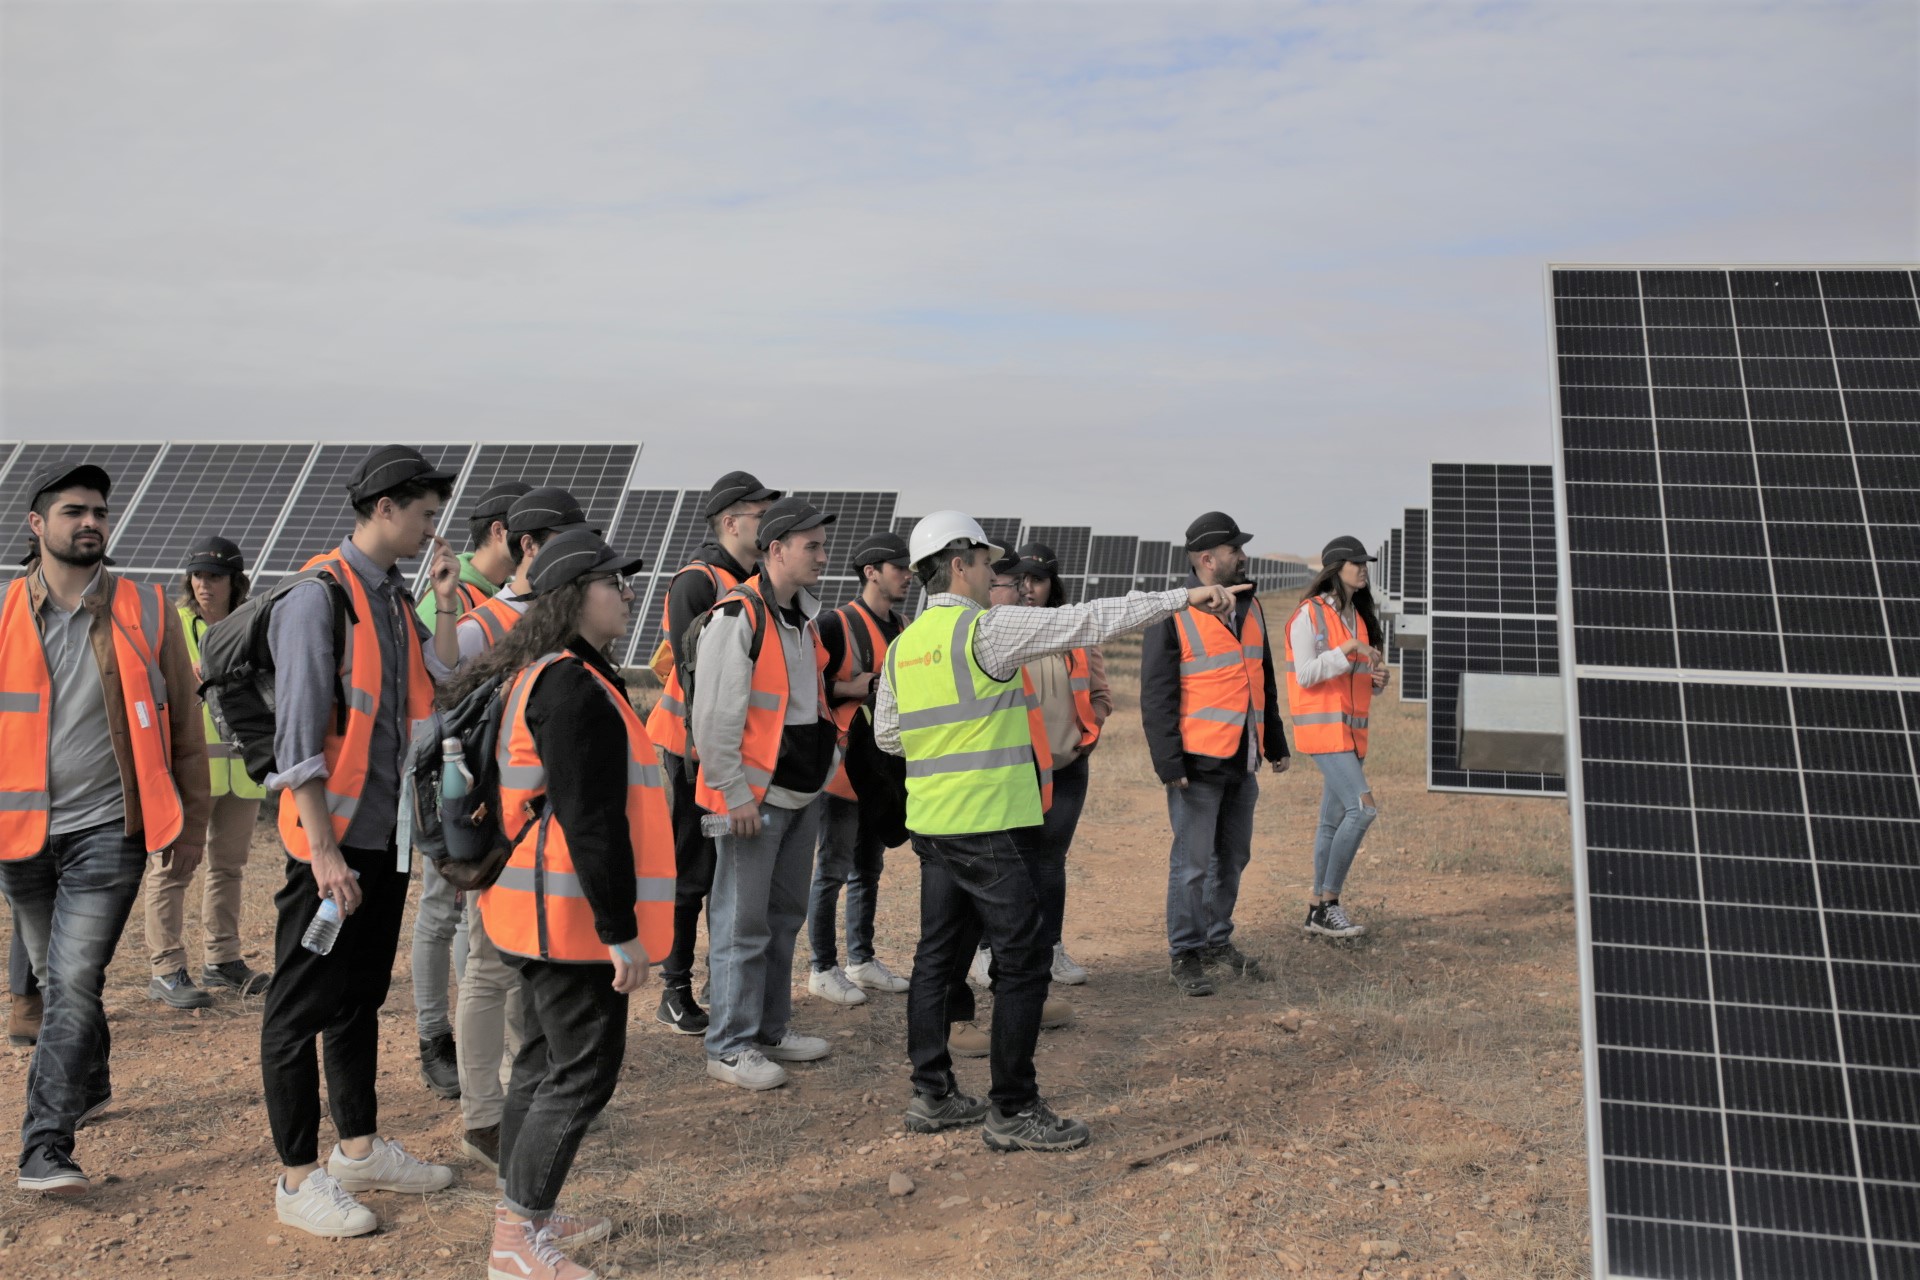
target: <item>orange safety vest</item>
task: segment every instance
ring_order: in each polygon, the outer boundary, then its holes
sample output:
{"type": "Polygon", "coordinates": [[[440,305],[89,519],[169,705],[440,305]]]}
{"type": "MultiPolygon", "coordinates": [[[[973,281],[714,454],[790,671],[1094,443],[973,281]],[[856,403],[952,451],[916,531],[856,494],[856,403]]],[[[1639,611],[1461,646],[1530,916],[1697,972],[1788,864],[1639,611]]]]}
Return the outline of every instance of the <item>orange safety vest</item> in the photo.
{"type": "MultiPolygon", "coordinates": [[[[525,716],[529,697],[540,675],[557,660],[579,658],[569,650],[546,655],[517,674],[506,690],[504,726],[497,751],[503,830],[515,847],[498,880],[478,896],[477,902],[488,937],[501,951],[561,963],[608,963],[608,949],[596,932],[592,908],[581,886],[565,832],[546,801],[548,781],[525,716]]],[[[641,720],[619,688],[583,660],[621,716],[628,740],[625,805],[636,878],[635,920],[639,945],[651,963],[662,961],[671,947],[676,880],[672,833],[656,750],[641,720]]]]}
{"type": "Polygon", "coordinates": [[[486,601],[492,598],[491,594],[485,591],[476,584],[462,581],[457,584],[457,589],[462,599],[464,611],[470,611],[477,608],[486,601]]]}
{"type": "Polygon", "coordinates": [[[1184,752],[1221,759],[1232,758],[1240,749],[1243,731],[1251,729],[1256,757],[1264,752],[1265,679],[1262,668],[1267,644],[1263,610],[1257,600],[1249,608],[1241,635],[1236,636],[1227,621],[1191,608],[1176,614],[1180,646],[1180,728],[1184,752]]]}
{"type": "Polygon", "coordinates": [[[489,649],[500,642],[522,617],[521,612],[495,595],[487,598],[470,608],[468,612],[459,619],[458,626],[477,626],[485,637],[485,647],[489,649]]]}
{"type": "MultiPolygon", "coordinates": [[[[651,712],[646,723],[648,734],[658,747],[686,759],[690,754],[685,697],[676,668],[667,675],[661,697],[651,712]]],[[[718,596],[724,596],[742,582],[730,570],[696,559],[678,572],[702,572],[713,582],[718,596]]],[[[675,635],[676,620],[672,616],[670,606],[670,582],[668,594],[662,597],[663,632],[670,637],[675,635]]]]}
{"type": "MultiPolygon", "coordinates": [[[[763,801],[776,768],[790,694],[784,649],[763,593],[763,579],[758,573],[717,600],[712,613],[731,600],[744,601],[743,616],[752,628],[768,628],[752,673],[746,724],[741,745],[742,765],[756,804],[763,801]]],[[[696,774],[695,801],[703,810],[726,814],[729,807],[723,794],[707,784],[703,763],[696,774]]],[[[824,712],[828,707],[824,675],[828,658],[815,629],[809,628],[815,649],[819,704],[824,712]]]]}
{"type": "MultiPolygon", "coordinates": [[[[1285,639],[1288,699],[1294,728],[1294,746],[1309,755],[1351,751],[1363,759],[1367,751],[1369,710],[1372,696],[1372,666],[1364,661],[1353,660],[1348,674],[1310,686],[1301,686],[1296,678],[1290,621],[1285,639]]],[[[1313,630],[1327,650],[1338,649],[1352,636],[1340,614],[1320,597],[1303,602],[1299,609],[1308,611],[1313,630]]],[[[1360,643],[1372,644],[1365,619],[1356,614],[1360,643]]]]}
{"type": "MultiPolygon", "coordinates": [[[[32,610],[26,577],[14,579],[0,608],[0,730],[0,861],[30,858],[47,847],[50,820],[51,674],[32,610]]],[[[157,660],[164,637],[165,593],[162,586],[143,588],[124,578],[109,577],[114,654],[126,715],[146,848],[150,854],[170,848],[183,830],[183,806],[172,775],[168,691],[157,660]]]]}
{"type": "Polygon", "coordinates": [[[1063,654],[1076,709],[1076,715],[1082,730],[1080,747],[1082,754],[1097,741],[1101,733],[1101,727],[1094,713],[1091,695],[1090,661],[1085,647],[1068,650],[1063,654]]]}
{"type": "MultiPolygon", "coordinates": [[[[343,838],[356,813],[367,776],[373,729],[380,702],[383,676],[379,642],[372,618],[370,598],[358,574],[333,551],[310,559],[302,569],[323,569],[349,592],[355,615],[347,620],[346,648],[340,673],[348,702],[344,734],[336,733],[331,719],[322,752],[329,772],[323,783],[335,842],[343,838]]],[[[416,634],[406,633],[416,641],[408,646],[407,735],[432,714],[434,690],[416,634]]],[[[279,833],[291,857],[310,863],[313,854],[290,787],[281,792],[278,820],[279,833]]]]}
{"type": "MultiPolygon", "coordinates": [[[[874,671],[880,670],[887,651],[887,643],[878,625],[864,606],[857,602],[850,602],[835,610],[842,616],[846,647],[840,667],[832,677],[837,681],[851,680],[868,669],[861,660],[854,632],[856,621],[864,627],[869,637],[874,671]]],[[[844,800],[857,801],[857,796],[847,775],[844,759],[836,768],[826,788],[829,793],[844,800]]],[[[843,705],[830,708],[829,712],[844,736],[863,707],[863,702],[849,702],[843,705]]]]}

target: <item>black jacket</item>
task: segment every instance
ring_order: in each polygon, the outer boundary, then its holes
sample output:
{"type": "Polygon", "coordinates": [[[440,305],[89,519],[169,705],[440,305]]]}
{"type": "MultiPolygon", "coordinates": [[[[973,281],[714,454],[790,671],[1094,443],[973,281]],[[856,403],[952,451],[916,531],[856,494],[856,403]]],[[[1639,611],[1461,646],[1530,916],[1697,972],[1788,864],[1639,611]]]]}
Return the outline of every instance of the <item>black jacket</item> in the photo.
{"type": "MultiPolygon", "coordinates": [[[[1166,618],[1143,632],[1140,704],[1145,736],[1155,772],[1161,782],[1171,784],[1183,778],[1196,781],[1222,781],[1244,775],[1247,744],[1244,732],[1236,755],[1229,759],[1189,754],[1183,750],[1180,729],[1180,642],[1177,616],[1166,618]]],[[[1268,633],[1262,662],[1265,688],[1264,753],[1267,760],[1275,763],[1290,756],[1280,711],[1280,693],[1275,674],[1274,653],[1285,641],[1267,617],[1268,633]]],[[[1233,627],[1238,636],[1254,603],[1254,591],[1239,596],[1233,627]]],[[[1202,585],[1192,572],[1184,584],[1189,589],[1202,585]]]]}
{"type": "MultiPolygon", "coordinates": [[[[680,648],[687,628],[712,608],[719,598],[715,582],[704,572],[686,572],[684,566],[671,581],[668,593],[668,608],[665,616],[675,629],[666,635],[677,667],[686,663],[680,648]]],[[[739,580],[744,581],[752,575],[752,567],[743,568],[718,543],[710,542],[699,547],[689,562],[701,561],[733,573],[739,580]]]]}

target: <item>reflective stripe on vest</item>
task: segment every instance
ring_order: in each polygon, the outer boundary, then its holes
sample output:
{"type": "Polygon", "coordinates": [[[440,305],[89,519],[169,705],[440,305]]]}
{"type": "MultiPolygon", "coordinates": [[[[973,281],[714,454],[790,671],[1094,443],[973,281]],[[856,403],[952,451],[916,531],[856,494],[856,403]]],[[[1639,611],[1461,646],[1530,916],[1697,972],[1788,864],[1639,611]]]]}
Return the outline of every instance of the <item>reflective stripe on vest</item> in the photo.
{"type": "MultiPolygon", "coordinates": [[[[666,679],[662,693],[646,722],[647,733],[659,748],[683,757],[689,754],[685,697],[676,666],[666,679]]],[[[674,579],[686,572],[703,572],[714,585],[717,597],[722,597],[742,583],[730,570],[695,559],[674,575],[674,579]]],[[[671,580],[661,602],[663,635],[674,638],[678,621],[673,618],[670,607],[671,580]]]]}
{"type": "MultiPolygon", "coordinates": [[[[580,660],[572,652],[547,654],[517,674],[507,689],[497,760],[501,783],[501,821],[515,849],[497,881],[476,900],[489,938],[502,951],[562,963],[608,963],[608,948],[600,939],[563,827],[555,818],[546,798],[546,772],[526,716],[528,699],[540,675],[559,659],[580,660]]],[[[656,751],[641,721],[619,689],[589,663],[582,663],[608,696],[626,729],[628,754],[624,803],[635,873],[635,925],[640,945],[652,963],[663,960],[671,945],[676,878],[671,827],[656,751]]]]}
{"type": "MultiPolygon", "coordinates": [[[[763,800],[776,770],[790,692],[784,644],[764,592],[764,579],[757,574],[715,602],[714,613],[731,600],[743,601],[742,618],[751,628],[767,627],[752,674],[741,748],[742,771],[757,804],[763,800]]],[[[724,813],[730,810],[725,795],[708,784],[703,763],[696,772],[694,795],[696,803],[707,812],[724,813]]],[[[828,708],[825,679],[826,655],[812,626],[806,629],[814,647],[819,708],[828,708]]]]}
{"type": "Polygon", "coordinates": [[[1267,646],[1263,610],[1256,600],[1250,607],[1237,637],[1227,621],[1189,608],[1176,615],[1180,647],[1180,726],[1183,750],[1191,754],[1223,759],[1232,758],[1242,750],[1244,733],[1251,727],[1256,755],[1263,753],[1266,695],[1263,662],[1267,646]]]}
{"type": "Polygon", "coordinates": [[[484,639],[484,646],[487,650],[499,643],[521,618],[521,612],[497,596],[488,597],[459,620],[458,626],[473,626],[478,628],[484,639]]]}
{"type": "Polygon", "coordinates": [[[1008,830],[1040,824],[1051,800],[1052,762],[1038,699],[1024,668],[1019,682],[994,680],[980,669],[972,656],[972,641],[983,610],[976,607],[942,606],[926,610],[896,639],[887,656],[887,678],[899,706],[900,738],[906,760],[908,830],[927,835],[953,835],[1008,830]]]}
{"type": "MultiPolygon", "coordinates": [[[[50,779],[52,681],[29,595],[27,578],[14,579],[0,609],[0,722],[0,860],[17,860],[38,854],[47,844],[51,808],[50,779]]],[[[157,660],[164,640],[164,587],[141,587],[124,578],[108,577],[112,594],[108,618],[123,701],[144,840],[149,853],[170,848],[183,829],[183,809],[171,772],[171,724],[168,713],[168,691],[157,660]]]]}
{"type": "MultiPolygon", "coordinates": [[[[1298,662],[1310,660],[1315,654],[1295,655],[1292,643],[1292,620],[1284,635],[1288,700],[1294,728],[1294,746],[1310,755],[1351,751],[1364,758],[1367,750],[1369,713],[1372,694],[1372,669],[1367,662],[1352,662],[1347,673],[1310,686],[1301,686],[1294,671],[1298,662]]],[[[1338,611],[1319,596],[1302,603],[1294,616],[1304,610],[1322,653],[1337,649],[1353,637],[1338,611]]],[[[1372,644],[1365,619],[1355,614],[1361,644],[1372,644]]]]}
{"type": "Polygon", "coordinates": [[[1077,718],[1081,728],[1080,748],[1083,753],[1099,739],[1101,728],[1094,711],[1091,695],[1090,660],[1087,648],[1075,648],[1063,654],[1069,678],[1069,686],[1074,700],[1077,718]]]}
{"type": "MultiPolygon", "coordinates": [[[[247,799],[263,799],[266,789],[249,776],[234,747],[220,738],[218,728],[210,709],[203,704],[203,720],[207,749],[212,796],[216,798],[230,794],[247,799]]],[[[180,605],[178,612],[190,660],[197,672],[199,668],[201,635],[209,624],[188,605],[180,605]]]]}
{"type": "MultiPolygon", "coordinates": [[[[835,681],[851,680],[865,671],[853,629],[857,619],[869,637],[875,672],[883,665],[888,646],[884,636],[870,612],[857,600],[836,609],[843,619],[842,628],[846,643],[840,670],[832,676],[835,681]]],[[[850,801],[858,801],[842,758],[825,790],[836,797],[850,801]]],[[[861,702],[848,702],[829,711],[843,735],[851,728],[854,719],[866,706],[861,702]]]]}
{"type": "MultiPolygon", "coordinates": [[[[382,661],[370,597],[358,575],[336,552],[311,558],[302,569],[322,568],[348,591],[355,613],[346,623],[346,644],[340,672],[348,709],[344,734],[336,732],[338,721],[330,714],[322,752],[329,774],[324,780],[326,805],[335,842],[342,840],[356,814],[366,781],[373,729],[382,693],[382,661]]],[[[411,741],[413,730],[433,712],[433,684],[424,663],[423,648],[409,615],[404,621],[403,638],[407,640],[407,680],[403,742],[411,741]]],[[[311,861],[312,854],[306,831],[302,826],[292,787],[280,792],[278,828],[289,854],[300,861],[311,861]]]]}

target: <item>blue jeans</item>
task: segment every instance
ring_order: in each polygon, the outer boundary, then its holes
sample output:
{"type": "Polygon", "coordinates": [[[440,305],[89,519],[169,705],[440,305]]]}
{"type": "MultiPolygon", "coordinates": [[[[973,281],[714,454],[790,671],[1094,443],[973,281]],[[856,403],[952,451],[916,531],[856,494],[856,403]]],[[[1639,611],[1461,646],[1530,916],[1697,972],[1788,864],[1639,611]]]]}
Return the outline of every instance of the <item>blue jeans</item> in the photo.
{"type": "Polygon", "coordinates": [[[1379,814],[1377,808],[1361,799],[1371,793],[1360,759],[1350,751],[1309,755],[1323,775],[1323,793],[1314,851],[1314,896],[1337,897],[1368,828],[1379,814]]]}
{"type": "Polygon", "coordinates": [[[438,873],[430,860],[416,854],[415,859],[421,870],[421,894],[413,928],[411,948],[412,981],[418,1036],[424,1040],[453,1032],[449,994],[450,972],[464,975],[469,947],[466,916],[461,894],[438,873]]]}
{"type": "Polygon", "coordinates": [[[847,960],[854,966],[874,959],[873,942],[878,883],[884,868],[885,846],[877,835],[861,835],[858,803],[831,794],[824,798],[825,810],[809,901],[808,924],[813,970],[828,971],[838,964],[835,922],[841,886],[846,886],[846,920],[847,960]]]}
{"type": "Polygon", "coordinates": [[[704,1041],[708,1058],[722,1058],[782,1040],[791,1017],[791,969],[797,935],[804,920],[821,807],[817,799],[799,811],[761,804],[762,828],[753,838],[723,836],[716,838],[716,865],[709,905],[710,1024],[704,1041]]]}
{"type": "Polygon", "coordinates": [[[81,1114],[110,1095],[110,1035],[102,1003],[104,978],[136,898],[148,860],[142,837],[127,838],[122,822],[118,821],[50,838],[47,848],[30,858],[0,862],[0,886],[9,900],[46,1001],[38,1044],[27,1071],[27,1104],[22,1126],[22,1156],[41,1145],[71,1156],[76,1122],[81,1114]]]}
{"type": "Polygon", "coordinates": [[[1170,787],[1166,790],[1173,834],[1167,897],[1167,927],[1170,956],[1226,945],[1234,930],[1233,915],[1244,870],[1250,859],[1254,812],[1259,792],[1258,775],[1251,771],[1230,781],[1188,780],[1186,788],[1170,787]]]}

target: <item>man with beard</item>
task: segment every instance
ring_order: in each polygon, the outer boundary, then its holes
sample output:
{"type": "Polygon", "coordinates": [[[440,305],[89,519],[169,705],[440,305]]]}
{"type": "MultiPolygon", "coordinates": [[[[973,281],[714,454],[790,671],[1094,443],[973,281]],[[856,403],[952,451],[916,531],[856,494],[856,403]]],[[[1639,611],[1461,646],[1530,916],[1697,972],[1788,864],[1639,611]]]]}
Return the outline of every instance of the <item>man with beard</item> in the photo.
{"type": "Polygon", "coordinates": [[[111,1103],[110,1036],[101,998],[104,978],[152,855],[188,876],[201,859],[211,804],[200,704],[180,622],[159,586],[141,587],[106,570],[110,479],[100,467],[66,461],[44,469],[29,482],[29,525],[44,552],[37,565],[9,585],[0,608],[0,750],[0,880],[45,995],[44,1018],[26,1076],[27,1094],[18,1181],[22,1190],[65,1196],[85,1195],[91,1182],[73,1159],[76,1131],[111,1103]]]}
{"type": "MultiPolygon", "coordinates": [[[[1166,787],[1173,835],[1166,909],[1172,980],[1187,996],[1205,996],[1216,990],[1209,969],[1255,980],[1263,978],[1257,963],[1232,944],[1233,918],[1242,873],[1249,861],[1261,758],[1278,774],[1288,769],[1289,751],[1281,721],[1276,676],[1262,608],[1250,590],[1237,596],[1232,617],[1216,617],[1190,608],[1148,629],[1143,637],[1140,702],[1145,735],[1156,774],[1166,787]]],[[[1252,539],[1224,512],[1208,512],[1187,527],[1185,546],[1192,569],[1186,585],[1232,587],[1247,582],[1245,544],[1252,539]]]]}

